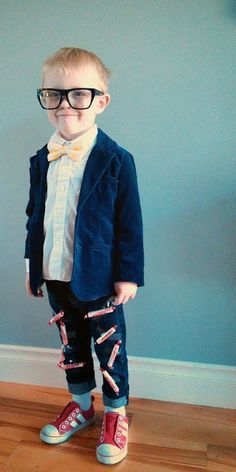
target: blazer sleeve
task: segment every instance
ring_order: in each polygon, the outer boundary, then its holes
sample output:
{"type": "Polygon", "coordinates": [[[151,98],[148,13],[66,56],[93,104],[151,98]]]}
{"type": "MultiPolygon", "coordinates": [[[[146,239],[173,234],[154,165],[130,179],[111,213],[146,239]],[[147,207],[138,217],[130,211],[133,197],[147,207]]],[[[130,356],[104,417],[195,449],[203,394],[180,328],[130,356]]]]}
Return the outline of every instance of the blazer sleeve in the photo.
{"type": "Polygon", "coordinates": [[[116,262],[115,281],[124,281],[133,282],[140,286],[144,286],[144,260],[143,237],[143,224],[138,186],[136,170],[133,156],[126,151],[119,171],[118,182],[116,208],[116,256],[117,254],[116,262]]]}

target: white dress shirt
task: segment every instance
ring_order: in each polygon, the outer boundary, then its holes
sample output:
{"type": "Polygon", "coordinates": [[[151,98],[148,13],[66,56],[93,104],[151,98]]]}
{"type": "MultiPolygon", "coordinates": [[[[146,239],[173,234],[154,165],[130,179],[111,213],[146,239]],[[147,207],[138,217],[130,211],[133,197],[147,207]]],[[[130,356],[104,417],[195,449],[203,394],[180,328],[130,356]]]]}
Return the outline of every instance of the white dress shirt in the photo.
{"type": "Polygon", "coordinates": [[[45,280],[57,280],[67,282],[71,280],[73,261],[74,235],[74,230],[78,201],[85,167],[91,151],[96,141],[97,133],[97,126],[95,125],[78,138],[70,142],[63,139],[58,131],[55,131],[49,141],[60,145],[77,144],[82,148],[79,162],[75,161],[66,155],[50,162],[47,175],[47,193],[44,220],[44,231],[45,237],[43,249],[43,276],[45,280]]]}

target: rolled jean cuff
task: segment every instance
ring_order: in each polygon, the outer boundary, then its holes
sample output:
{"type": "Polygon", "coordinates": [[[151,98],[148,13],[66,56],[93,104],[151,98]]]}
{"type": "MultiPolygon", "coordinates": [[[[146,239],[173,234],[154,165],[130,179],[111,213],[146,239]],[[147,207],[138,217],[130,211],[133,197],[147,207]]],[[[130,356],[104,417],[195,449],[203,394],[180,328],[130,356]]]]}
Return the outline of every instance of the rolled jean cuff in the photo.
{"type": "Polygon", "coordinates": [[[116,399],[117,398],[110,398],[103,394],[103,403],[106,407],[107,406],[115,408],[119,408],[128,404],[128,400],[126,396],[121,397],[116,399]]]}
{"type": "Polygon", "coordinates": [[[94,378],[92,378],[85,382],[72,384],[73,383],[68,383],[68,388],[70,393],[73,394],[78,394],[78,395],[82,394],[87,393],[96,388],[96,383],[94,378]]]}

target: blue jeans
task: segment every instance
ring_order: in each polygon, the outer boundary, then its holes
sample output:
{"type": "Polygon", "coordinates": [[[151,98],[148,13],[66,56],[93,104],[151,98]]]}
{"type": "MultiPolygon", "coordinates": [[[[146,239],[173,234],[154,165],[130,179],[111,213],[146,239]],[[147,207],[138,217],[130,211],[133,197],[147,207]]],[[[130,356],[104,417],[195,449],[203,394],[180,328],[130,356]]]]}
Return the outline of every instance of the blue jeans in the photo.
{"type": "MultiPolygon", "coordinates": [[[[65,326],[68,344],[63,346],[64,364],[71,364],[84,363],[83,367],[77,367],[65,370],[69,391],[73,394],[81,394],[89,392],[96,386],[91,346],[91,340],[93,337],[95,350],[101,369],[106,370],[115,382],[119,389],[117,394],[104,376],[103,378],[103,401],[104,405],[116,408],[127,405],[129,392],[128,377],[128,366],[126,350],[126,330],[123,309],[122,305],[117,306],[113,312],[102,316],[89,318],[84,318],[85,314],[91,311],[100,309],[109,297],[109,295],[92,301],[81,301],[76,298],[71,290],[69,282],[51,281],[46,281],[49,302],[55,315],[62,310],[64,313],[63,322],[65,326]],[[119,340],[121,343],[118,354],[115,359],[112,370],[108,368],[107,364],[114,346],[119,340]],[[110,337],[100,344],[96,344],[96,340],[105,332],[109,329],[116,324],[116,330],[110,337]]],[[[60,331],[60,320],[57,323],[60,331]]],[[[63,342],[62,335],[60,340],[63,342]]]]}

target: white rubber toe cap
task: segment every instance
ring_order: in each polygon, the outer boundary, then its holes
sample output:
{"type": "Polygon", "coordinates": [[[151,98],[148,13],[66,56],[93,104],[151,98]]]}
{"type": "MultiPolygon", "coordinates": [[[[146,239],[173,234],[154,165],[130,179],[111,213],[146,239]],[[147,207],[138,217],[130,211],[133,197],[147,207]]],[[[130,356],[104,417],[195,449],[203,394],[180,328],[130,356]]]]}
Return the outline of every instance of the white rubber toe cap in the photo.
{"type": "Polygon", "coordinates": [[[46,425],[41,431],[41,433],[46,435],[49,436],[58,437],[59,435],[59,433],[56,427],[50,424],[46,425]]]}
{"type": "Polygon", "coordinates": [[[98,461],[105,464],[114,464],[119,462],[125,458],[127,454],[127,448],[121,450],[117,447],[113,445],[105,444],[103,444],[98,446],[96,452],[98,461]]]}

